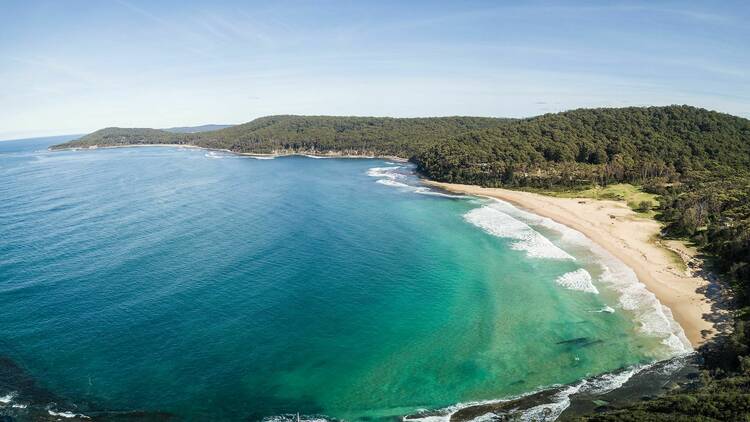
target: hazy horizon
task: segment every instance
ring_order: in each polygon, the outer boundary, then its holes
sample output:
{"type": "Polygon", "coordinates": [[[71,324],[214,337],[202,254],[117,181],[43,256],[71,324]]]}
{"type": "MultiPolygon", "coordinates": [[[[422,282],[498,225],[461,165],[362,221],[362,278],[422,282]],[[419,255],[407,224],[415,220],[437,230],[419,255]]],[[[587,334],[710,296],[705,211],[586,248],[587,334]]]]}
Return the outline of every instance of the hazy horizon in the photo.
{"type": "Polygon", "coordinates": [[[355,4],[327,2],[314,5],[292,2],[247,4],[243,2],[151,2],[122,0],[110,3],[35,1],[9,1],[0,6],[0,72],[3,88],[0,105],[7,112],[0,116],[0,140],[88,132],[107,126],[159,128],[247,122],[261,116],[279,114],[352,115],[406,117],[461,115],[504,117],[524,117],[578,108],[686,104],[750,118],[750,55],[745,44],[750,32],[744,23],[750,15],[750,7],[741,1],[709,5],[697,2],[602,4],[578,1],[500,6],[492,2],[355,4]]]}
{"type": "MultiPolygon", "coordinates": [[[[0,142],[7,141],[19,141],[28,139],[49,138],[72,136],[81,136],[103,129],[116,126],[106,125],[87,132],[75,133],[55,133],[40,135],[28,136],[12,138],[0,138],[0,142]]],[[[148,129],[167,130],[177,128],[187,128],[207,126],[233,126],[247,123],[251,121],[232,123],[204,123],[188,124],[169,127],[157,127],[148,129]]],[[[500,116],[465,116],[468,117],[480,117],[503,118],[518,118],[516,119],[532,118],[547,113],[542,113],[534,115],[514,117],[500,116]]],[[[447,115],[439,116],[436,115],[432,116],[402,116],[405,118],[428,118],[455,117],[460,115],[447,115]]],[[[342,116],[345,117],[361,117],[384,118],[392,118],[398,116],[366,116],[362,115],[356,116],[342,116]]],[[[612,107],[615,108],[638,107],[636,106],[612,107]]],[[[562,110],[559,112],[571,111],[575,109],[562,110]]],[[[725,113],[719,110],[713,110],[709,109],[709,111],[713,111],[725,113]]],[[[648,105],[644,104],[643,106],[656,106],[654,105],[648,105]]],[[[258,118],[268,116],[258,116],[258,118]]],[[[738,116],[743,117],[747,118],[747,116],[738,116]]],[[[313,116],[312,114],[307,116],[313,116]]]]}

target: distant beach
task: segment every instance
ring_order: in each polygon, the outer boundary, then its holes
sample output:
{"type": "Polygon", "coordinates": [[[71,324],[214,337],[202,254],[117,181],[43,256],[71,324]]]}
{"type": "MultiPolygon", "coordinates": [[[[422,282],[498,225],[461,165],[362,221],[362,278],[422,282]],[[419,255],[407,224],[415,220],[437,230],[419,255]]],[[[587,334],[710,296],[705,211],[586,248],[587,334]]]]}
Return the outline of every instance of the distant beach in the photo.
{"type": "Polygon", "coordinates": [[[330,158],[383,159],[399,162],[407,162],[407,159],[392,155],[372,154],[362,154],[333,151],[299,150],[289,150],[275,151],[271,153],[252,153],[238,152],[227,149],[202,147],[190,144],[177,144],[173,143],[155,144],[147,144],[112,145],[94,145],[86,147],[82,147],[62,148],[58,149],[50,147],[49,150],[58,150],[62,151],[67,150],[73,151],[86,150],[128,148],[153,147],[183,148],[198,149],[209,151],[220,152],[253,158],[264,159],[271,159],[288,156],[302,156],[310,158],[330,158]]]}
{"type": "Polygon", "coordinates": [[[717,331],[710,317],[712,313],[712,302],[703,293],[710,282],[691,269],[688,263],[696,258],[696,251],[681,242],[656,240],[661,230],[661,224],[657,221],[639,216],[623,203],[618,201],[551,197],[533,193],[497,188],[484,188],[478,186],[425,181],[425,183],[451,192],[490,197],[507,201],[541,216],[546,217],[580,232],[599,245],[632,269],[643,284],[666,306],[672,311],[675,321],[680,324],[693,347],[698,347],[712,337],[717,331]]]}

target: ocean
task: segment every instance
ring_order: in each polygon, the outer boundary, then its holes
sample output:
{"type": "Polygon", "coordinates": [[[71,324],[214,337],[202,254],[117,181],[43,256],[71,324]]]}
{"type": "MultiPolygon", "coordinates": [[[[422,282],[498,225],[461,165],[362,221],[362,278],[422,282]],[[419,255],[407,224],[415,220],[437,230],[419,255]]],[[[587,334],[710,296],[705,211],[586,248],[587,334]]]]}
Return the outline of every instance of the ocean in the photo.
{"type": "Polygon", "coordinates": [[[566,385],[549,405],[528,410],[529,414],[558,415],[577,391],[595,388],[610,391],[646,364],[691,351],[681,329],[629,269],[575,231],[500,201],[447,194],[422,186],[411,164],[380,159],[320,159],[297,156],[261,159],[190,148],[150,147],[48,152],[46,146],[66,140],[60,137],[0,143],[0,412],[22,419],[37,414],[69,416],[135,412],[192,421],[331,419],[354,420],[444,419],[458,409],[566,385]]]}

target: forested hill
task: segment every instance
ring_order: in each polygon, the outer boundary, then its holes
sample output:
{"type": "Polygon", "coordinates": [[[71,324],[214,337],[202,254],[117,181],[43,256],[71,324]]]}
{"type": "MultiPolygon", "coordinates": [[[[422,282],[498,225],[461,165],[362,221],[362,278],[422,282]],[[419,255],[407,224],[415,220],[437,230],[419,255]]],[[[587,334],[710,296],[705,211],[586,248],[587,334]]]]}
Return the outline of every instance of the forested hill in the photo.
{"type": "Polygon", "coordinates": [[[109,128],[98,131],[56,148],[164,143],[193,145],[248,153],[341,152],[366,155],[396,155],[416,161],[422,173],[437,180],[497,186],[501,185],[540,186],[589,184],[613,181],[641,181],[654,178],[675,179],[690,171],[719,165],[743,169],[750,168],[750,120],[687,106],[583,109],[522,119],[503,119],[468,117],[412,118],[335,117],[329,116],[270,116],[220,130],[197,133],[173,133],[161,130],[109,128]]]}
{"type": "Polygon", "coordinates": [[[658,178],[673,181],[689,171],[714,167],[718,165],[742,169],[750,169],[750,120],[687,106],[605,109],[582,109],[519,120],[487,130],[468,133],[446,142],[437,143],[414,157],[421,171],[429,177],[443,181],[495,186],[508,185],[548,187],[558,185],[574,185],[620,181],[643,181],[658,178]]]}
{"type": "Polygon", "coordinates": [[[446,141],[463,133],[495,127],[504,124],[508,119],[473,117],[403,118],[346,117],[324,116],[302,116],[284,115],[258,118],[250,122],[220,130],[197,133],[173,133],[162,130],[134,128],[106,128],[54,148],[84,148],[92,146],[112,146],[146,144],[187,144],[209,148],[222,149],[245,153],[314,153],[343,152],[361,155],[390,155],[411,157],[437,142],[446,141]]]}

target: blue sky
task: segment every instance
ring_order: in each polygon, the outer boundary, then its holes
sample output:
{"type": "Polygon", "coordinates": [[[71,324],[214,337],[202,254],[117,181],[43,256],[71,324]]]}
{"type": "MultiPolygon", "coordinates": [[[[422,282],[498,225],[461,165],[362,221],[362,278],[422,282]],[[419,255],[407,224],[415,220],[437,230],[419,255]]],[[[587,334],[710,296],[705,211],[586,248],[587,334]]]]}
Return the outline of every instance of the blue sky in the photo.
{"type": "Polygon", "coordinates": [[[240,123],[268,114],[314,114],[404,116],[465,115],[521,117],[581,107],[690,104],[750,118],[750,2],[608,2],[465,2],[353,2],[217,1],[213,2],[116,0],[108,1],[1,1],[0,8],[0,139],[87,132],[106,126],[163,127],[209,123],[240,123]]]}

